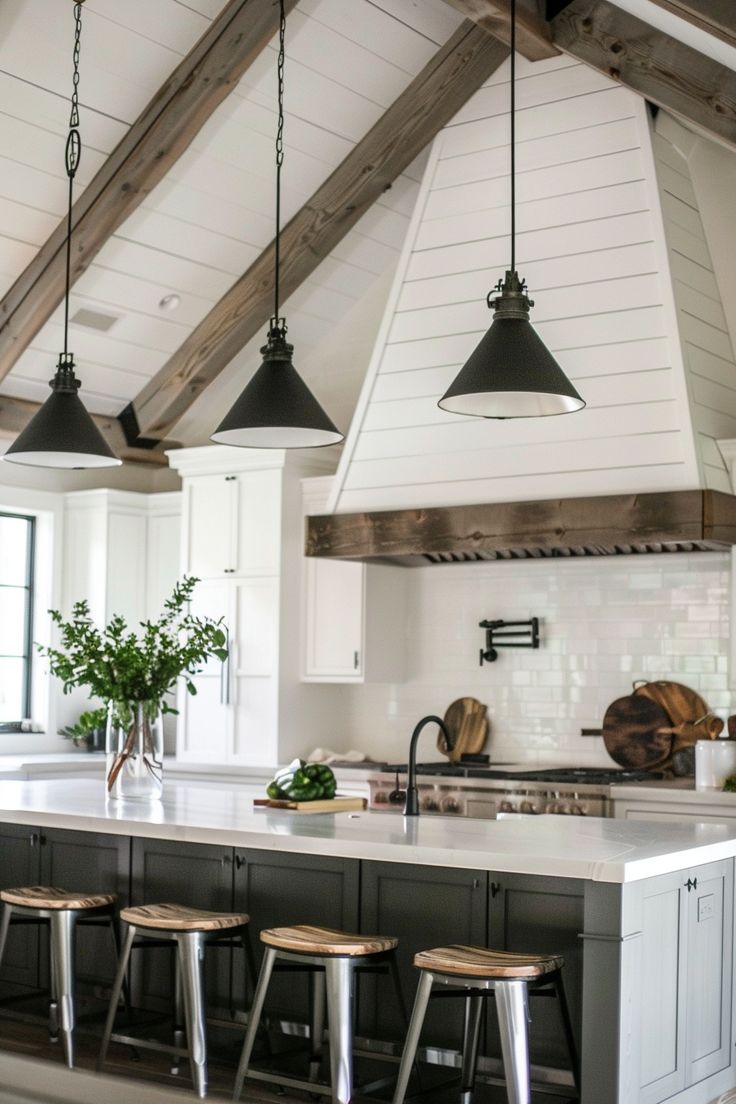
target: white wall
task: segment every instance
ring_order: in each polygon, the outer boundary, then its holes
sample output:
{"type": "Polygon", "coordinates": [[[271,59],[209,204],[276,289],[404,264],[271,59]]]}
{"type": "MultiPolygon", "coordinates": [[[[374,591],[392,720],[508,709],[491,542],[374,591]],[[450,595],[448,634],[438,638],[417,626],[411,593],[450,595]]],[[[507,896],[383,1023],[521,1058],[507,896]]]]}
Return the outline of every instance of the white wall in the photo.
{"type": "MultiPolygon", "coordinates": [[[[547,560],[406,569],[409,605],[407,632],[408,675],[406,683],[353,686],[346,691],[348,715],[342,748],[359,747],[379,759],[405,761],[412,727],[423,714],[443,713],[453,699],[469,694],[488,704],[492,727],[490,749],[494,761],[524,761],[584,765],[611,764],[600,738],[580,737],[580,728],[601,726],[606,707],[618,697],[630,692],[633,679],[673,679],[694,688],[724,719],[734,708],[728,673],[730,555],[726,553],[620,557],[560,562],[547,560]],[[484,618],[523,619],[535,615],[542,619],[540,650],[501,650],[497,662],[479,667],[478,654],[485,637],[477,622],[484,618]]],[[[419,759],[438,759],[430,734],[423,736],[419,759]]]]}

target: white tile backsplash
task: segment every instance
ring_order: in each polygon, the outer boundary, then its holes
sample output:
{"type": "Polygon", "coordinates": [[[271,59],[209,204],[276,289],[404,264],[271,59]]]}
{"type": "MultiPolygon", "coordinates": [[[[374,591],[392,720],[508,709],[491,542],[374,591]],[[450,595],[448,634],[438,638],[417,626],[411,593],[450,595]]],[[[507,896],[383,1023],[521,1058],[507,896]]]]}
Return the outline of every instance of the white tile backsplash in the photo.
{"type": "MultiPolygon", "coordinates": [[[[449,702],[469,694],[488,704],[491,727],[490,749],[493,760],[611,765],[601,738],[581,737],[580,728],[600,727],[609,702],[631,691],[633,679],[673,679],[696,689],[724,719],[733,710],[728,670],[729,639],[730,555],[724,552],[553,561],[547,560],[408,568],[407,681],[397,684],[371,684],[350,687],[346,695],[348,713],[344,747],[359,747],[377,758],[404,760],[413,724],[426,713],[443,714],[449,702]],[[497,662],[479,667],[479,651],[485,636],[477,623],[484,618],[519,620],[540,617],[540,650],[500,649],[497,662]]],[[[419,759],[437,758],[429,733],[424,736],[419,759]]]]}

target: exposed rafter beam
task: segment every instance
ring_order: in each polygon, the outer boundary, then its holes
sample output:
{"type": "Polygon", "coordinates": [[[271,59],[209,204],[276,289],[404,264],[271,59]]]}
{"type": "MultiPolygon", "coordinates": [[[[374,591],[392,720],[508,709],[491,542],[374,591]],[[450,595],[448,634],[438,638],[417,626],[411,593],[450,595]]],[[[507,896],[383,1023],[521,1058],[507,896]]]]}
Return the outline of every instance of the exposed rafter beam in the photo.
{"type": "MultiPolygon", "coordinates": [[[[508,56],[507,48],[471,22],[465,22],[433,58],[282,231],[281,289],[284,300],[296,290],[388,187],[508,56]]],[[[273,291],[273,250],[269,246],[211,311],[133,402],[141,436],[159,439],[167,435],[186,410],[252,337],[265,327],[271,312],[273,291]]]]}
{"type": "MultiPolygon", "coordinates": [[[[166,467],[168,462],[164,452],[159,449],[138,448],[129,446],[121,424],[117,418],[100,415],[92,415],[94,421],[113,450],[124,462],[166,467]]],[[[39,408],[39,403],[8,396],[0,395],[0,438],[14,439],[24,428],[39,408]]],[[[160,449],[176,446],[174,442],[163,442],[160,449]]]]}
{"type": "MultiPolygon", "coordinates": [[[[538,32],[540,48],[548,44],[549,36],[556,47],[642,95],[646,99],[693,124],[722,142],[736,148],[736,73],[681,42],[666,35],[607,0],[572,0],[568,5],[538,32]]],[[[508,0],[448,0],[452,6],[482,23],[484,16],[509,14],[508,0]]],[[[673,5],[710,7],[703,0],[668,0],[673,5]]],[[[526,35],[534,34],[534,21],[526,18],[526,35]]]]}
{"type": "MultiPolygon", "coordinates": [[[[72,263],[72,282],[81,276],[108,239],[163,178],[278,29],[278,5],[272,0],[231,0],[165,82],[73,206],[74,229],[72,263]]],[[[63,220],[0,303],[0,381],[5,377],[62,300],[64,292],[64,246],[67,220],[63,220]]],[[[286,0],[288,10],[294,7],[296,0],[286,0]]]]}
{"type": "Polygon", "coordinates": [[[659,7],[683,19],[702,30],[717,37],[732,47],[736,47],[736,5],[733,0],[652,0],[659,7]]]}
{"type": "MultiPolygon", "coordinates": [[[[561,51],[552,43],[550,30],[548,24],[534,12],[520,6],[517,9],[517,51],[532,62],[559,55],[561,51]]],[[[510,41],[510,0],[494,0],[493,4],[484,0],[447,0],[451,6],[508,45],[510,41]]]]}

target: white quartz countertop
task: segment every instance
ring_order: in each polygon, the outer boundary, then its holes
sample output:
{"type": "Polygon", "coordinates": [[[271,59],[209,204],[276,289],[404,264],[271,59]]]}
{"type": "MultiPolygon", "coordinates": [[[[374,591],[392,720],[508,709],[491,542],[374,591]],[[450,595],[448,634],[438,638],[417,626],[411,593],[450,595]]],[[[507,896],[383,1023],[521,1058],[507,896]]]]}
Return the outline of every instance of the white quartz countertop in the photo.
{"type": "Polygon", "coordinates": [[[627,882],[736,856],[736,827],[716,824],[662,824],[624,820],[554,816],[522,817],[491,821],[438,817],[411,818],[378,812],[309,815],[253,809],[253,799],[260,791],[247,786],[191,786],[184,782],[167,782],[163,801],[150,804],[106,801],[104,786],[97,778],[58,780],[0,781],[0,822],[299,853],[436,866],[580,878],[606,882],[627,882]]]}

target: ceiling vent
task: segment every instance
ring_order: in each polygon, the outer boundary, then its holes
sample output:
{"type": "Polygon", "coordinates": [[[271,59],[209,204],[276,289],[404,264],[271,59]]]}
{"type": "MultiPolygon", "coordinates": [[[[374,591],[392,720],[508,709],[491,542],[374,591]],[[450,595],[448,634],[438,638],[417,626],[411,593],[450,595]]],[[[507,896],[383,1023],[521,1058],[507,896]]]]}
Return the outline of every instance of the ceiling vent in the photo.
{"type": "Polygon", "coordinates": [[[115,323],[119,320],[119,316],[112,315],[86,308],[79,308],[70,320],[71,324],[82,326],[86,328],[100,332],[108,332],[115,323]]]}

